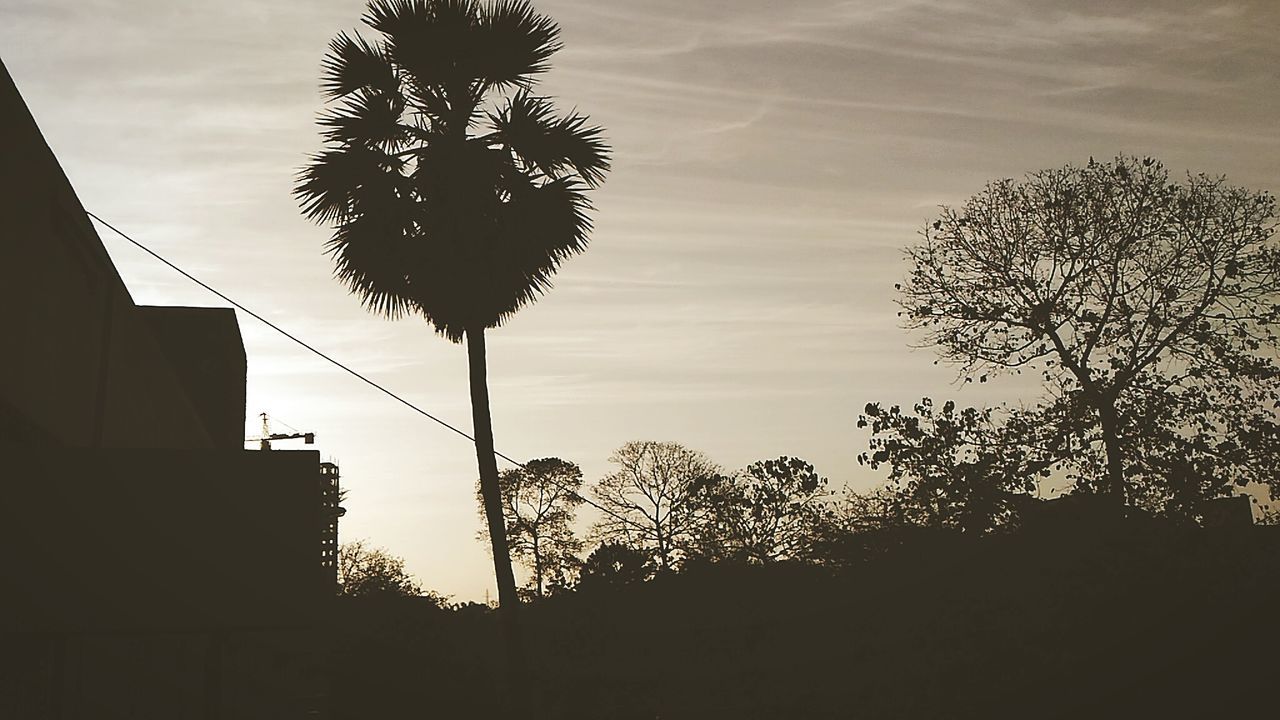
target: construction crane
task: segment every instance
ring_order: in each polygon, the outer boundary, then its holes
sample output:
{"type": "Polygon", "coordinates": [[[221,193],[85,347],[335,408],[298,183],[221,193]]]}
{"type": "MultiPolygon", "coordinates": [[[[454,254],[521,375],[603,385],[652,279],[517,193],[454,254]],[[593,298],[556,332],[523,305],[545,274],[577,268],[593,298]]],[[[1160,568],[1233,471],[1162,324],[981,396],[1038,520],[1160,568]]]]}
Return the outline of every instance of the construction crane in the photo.
{"type": "Polygon", "coordinates": [[[260,442],[259,450],[271,450],[271,441],[297,439],[303,439],[305,444],[314,444],[315,433],[294,433],[290,434],[278,433],[270,433],[268,414],[264,412],[259,414],[262,420],[262,435],[258,438],[248,438],[245,442],[260,442]]]}

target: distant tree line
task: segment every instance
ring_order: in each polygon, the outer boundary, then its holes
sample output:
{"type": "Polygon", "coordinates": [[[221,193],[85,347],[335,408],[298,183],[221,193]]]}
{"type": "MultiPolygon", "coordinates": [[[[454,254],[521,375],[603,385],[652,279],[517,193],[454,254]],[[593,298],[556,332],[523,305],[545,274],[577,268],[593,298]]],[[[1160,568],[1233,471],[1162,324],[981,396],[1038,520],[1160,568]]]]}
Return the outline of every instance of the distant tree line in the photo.
{"type": "MultiPolygon", "coordinates": [[[[1042,479],[1054,477],[1074,495],[1095,496],[1120,511],[1195,523],[1206,501],[1227,497],[1250,485],[1280,490],[1280,246],[1275,242],[1276,206],[1274,196],[1228,185],[1222,177],[1190,175],[1179,181],[1153,158],[1120,157],[993,182],[959,208],[944,207],[907,254],[912,268],[897,287],[904,324],[923,335],[965,383],[985,383],[999,375],[1035,373],[1044,392],[1040,400],[1016,407],[970,407],[924,398],[910,409],[868,402],[856,424],[871,435],[858,463],[889,472],[885,485],[869,492],[828,493],[826,480],[805,460],[781,456],[728,474],[704,455],[675,443],[629,442],[610,457],[616,469],[589,488],[602,516],[588,534],[597,549],[580,563],[571,552],[553,560],[557,583],[534,588],[541,595],[575,574],[579,583],[653,576],[701,562],[833,561],[868,535],[917,528],[946,530],[975,536],[1017,528],[1042,479]]],[[[562,539],[581,499],[575,483],[564,501],[556,532],[562,539]]],[[[507,517],[509,534],[528,536],[531,519],[517,512],[507,517]]],[[[522,486],[539,484],[533,465],[506,473],[522,486]]],[[[525,552],[516,555],[539,578],[552,567],[525,552]]]]}

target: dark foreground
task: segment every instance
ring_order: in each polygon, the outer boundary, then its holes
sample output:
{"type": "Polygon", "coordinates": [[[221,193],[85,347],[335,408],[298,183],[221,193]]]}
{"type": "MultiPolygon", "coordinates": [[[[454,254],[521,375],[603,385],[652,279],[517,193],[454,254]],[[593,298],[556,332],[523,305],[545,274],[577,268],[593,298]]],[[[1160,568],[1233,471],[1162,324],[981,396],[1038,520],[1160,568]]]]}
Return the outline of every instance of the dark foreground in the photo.
{"type": "Polygon", "coordinates": [[[845,549],[848,562],[838,571],[809,567],[705,567],[648,583],[548,599],[523,609],[529,660],[523,689],[513,695],[501,687],[502,659],[495,617],[480,606],[445,611],[419,601],[347,600],[336,608],[337,641],[329,665],[333,717],[345,720],[414,717],[672,718],[914,718],[1237,717],[1259,712],[1271,717],[1280,705],[1273,688],[1280,665],[1280,534],[1262,527],[1217,533],[1161,527],[1127,527],[1122,530],[1007,536],[968,542],[953,536],[918,536],[845,549]]]}

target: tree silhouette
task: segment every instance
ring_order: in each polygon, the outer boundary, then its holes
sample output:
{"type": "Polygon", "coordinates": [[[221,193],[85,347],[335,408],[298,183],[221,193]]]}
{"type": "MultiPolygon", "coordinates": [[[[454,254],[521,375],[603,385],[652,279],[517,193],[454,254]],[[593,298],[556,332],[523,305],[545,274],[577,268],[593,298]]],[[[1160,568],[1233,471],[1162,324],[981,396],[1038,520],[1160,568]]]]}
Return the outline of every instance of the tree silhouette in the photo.
{"type": "Polygon", "coordinates": [[[362,539],[341,544],[338,551],[338,566],[339,594],[345,596],[360,596],[383,595],[416,596],[424,595],[422,589],[406,570],[403,559],[390,553],[383,548],[371,547],[362,539]]]}
{"type": "Polygon", "coordinates": [[[512,555],[526,564],[531,572],[532,590],[537,597],[545,594],[548,580],[563,578],[577,562],[576,554],[581,550],[581,541],[575,537],[572,525],[577,507],[585,501],[578,493],[582,485],[582,472],[576,464],[557,458],[544,458],[529,461],[526,466],[502,471],[499,477],[507,535],[512,555]]]}
{"type": "Polygon", "coordinates": [[[805,556],[824,512],[823,502],[828,481],[817,473],[812,464],[798,458],[784,456],[751,464],[733,475],[713,481],[707,491],[709,508],[699,535],[700,555],[713,558],[737,559],[760,564],[805,556]]]}
{"type": "Polygon", "coordinates": [[[876,469],[885,464],[890,470],[887,489],[892,503],[891,515],[909,525],[955,528],[974,534],[982,534],[1002,524],[1009,517],[1015,497],[1035,489],[1034,476],[1046,474],[1049,467],[1061,457],[1041,451],[1028,429],[1036,426],[1025,411],[1006,412],[1000,420],[992,409],[960,408],[950,399],[937,408],[929,397],[923,399],[908,413],[896,405],[886,408],[869,402],[856,423],[872,430],[868,451],[857,456],[858,463],[876,469]]]}
{"type": "Polygon", "coordinates": [[[1197,480],[1220,470],[1237,482],[1268,481],[1280,455],[1280,428],[1271,409],[1280,398],[1276,327],[1280,319],[1280,249],[1275,240],[1276,208],[1273,196],[1227,185],[1224,179],[1196,175],[1175,183],[1155,160],[1121,157],[1111,162],[1036,172],[1023,179],[994,181],[959,209],[947,208],[922,233],[922,242],[908,251],[913,267],[899,298],[909,327],[919,328],[947,361],[959,365],[966,380],[986,381],[989,374],[1035,369],[1052,395],[1047,405],[1064,449],[1080,459],[1082,487],[1108,492],[1120,503],[1126,502],[1126,480],[1213,490],[1213,482],[1197,480]]]}
{"type": "Polygon", "coordinates": [[[549,99],[530,92],[560,44],[558,26],[523,0],[373,0],[361,20],[382,37],[370,42],[357,33],[339,33],[323,63],[322,89],[334,104],[319,120],[326,145],[299,174],[295,190],[307,218],[334,228],[327,249],[336,262],[335,274],[369,310],[392,319],[418,313],[449,341],[467,343],[476,453],[500,599],[510,648],[518,654],[517,593],[505,536],[486,379],[485,330],[500,325],[550,287],[552,275],[564,259],[585,250],[591,225],[586,190],[599,184],[609,167],[609,149],[600,130],[579,113],[557,116],[549,99]]]}
{"type": "Polygon", "coordinates": [[[695,546],[699,527],[709,509],[707,487],[719,474],[720,468],[701,453],[674,442],[634,441],[625,444],[613,453],[610,459],[619,469],[602,478],[593,489],[600,504],[609,513],[595,525],[595,533],[603,540],[647,551],[653,556],[658,573],[670,570],[678,555],[686,553],[695,546]]]}
{"type": "Polygon", "coordinates": [[[613,587],[646,581],[649,577],[652,567],[652,557],[649,553],[615,542],[607,542],[600,545],[583,561],[576,589],[581,590],[589,590],[599,587],[613,587]]]}

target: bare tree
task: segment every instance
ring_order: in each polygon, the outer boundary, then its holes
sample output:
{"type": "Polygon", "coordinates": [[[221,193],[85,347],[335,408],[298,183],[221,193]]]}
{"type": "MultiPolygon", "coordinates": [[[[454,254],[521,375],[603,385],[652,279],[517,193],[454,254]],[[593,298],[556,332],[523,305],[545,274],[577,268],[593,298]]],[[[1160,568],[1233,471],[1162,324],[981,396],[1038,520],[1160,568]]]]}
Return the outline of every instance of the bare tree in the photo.
{"type": "Polygon", "coordinates": [[[596,525],[595,532],[600,539],[648,551],[653,555],[659,573],[670,570],[673,563],[693,547],[699,525],[708,508],[705,501],[707,484],[719,475],[721,468],[701,453],[674,442],[635,441],[624,444],[609,457],[619,468],[601,479],[594,488],[594,495],[607,513],[596,525]]]}
{"type": "Polygon", "coordinates": [[[1121,157],[1111,162],[1036,172],[1019,181],[995,181],[960,208],[945,208],[908,253],[913,267],[899,298],[908,326],[922,330],[944,359],[959,366],[965,380],[985,382],[990,374],[1031,370],[1042,373],[1062,438],[1076,438],[1075,454],[1102,459],[1094,474],[1081,477],[1126,502],[1126,481],[1143,473],[1167,479],[1227,471],[1237,483],[1267,479],[1280,451],[1280,434],[1273,408],[1278,400],[1275,326],[1280,320],[1280,251],[1275,240],[1276,206],[1272,195],[1230,186],[1222,179],[1196,174],[1176,183],[1155,160],[1121,157]],[[1174,468],[1161,459],[1181,454],[1192,459],[1174,468]]]}

